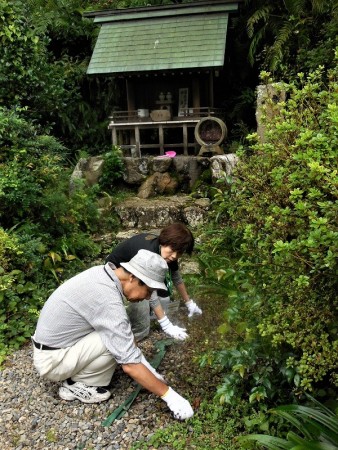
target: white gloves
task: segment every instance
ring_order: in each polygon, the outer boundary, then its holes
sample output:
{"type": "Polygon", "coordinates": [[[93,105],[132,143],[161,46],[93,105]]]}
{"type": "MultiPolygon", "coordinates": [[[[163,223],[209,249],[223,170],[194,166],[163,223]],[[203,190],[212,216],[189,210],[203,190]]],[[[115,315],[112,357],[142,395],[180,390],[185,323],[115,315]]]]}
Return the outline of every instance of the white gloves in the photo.
{"type": "Polygon", "coordinates": [[[143,354],[142,354],[140,362],[149,370],[153,373],[153,375],[161,381],[165,383],[166,383],[164,377],[157,372],[150,364],[146,359],[143,354]]]}
{"type": "Polygon", "coordinates": [[[189,301],[184,304],[187,306],[189,312],[188,315],[189,318],[193,316],[194,314],[199,315],[203,314],[202,313],[202,311],[197,305],[193,299],[190,299],[189,301]]]}
{"type": "Polygon", "coordinates": [[[189,402],[181,396],[170,387],[166,394],[161,397],[167,404],[169,408],[173,413],[174,419],[184,420],[192,417],[194,413],[192,408],[189,402]]]}
{"type": "Polygon", "coordinates": [[[185,340],[188,336],[187,332],[186,334],[186,329],[172,324],[167,316],[166,316],[159,320],[158,321],[163,331],[170,336],[176,339],[181,340],[185,340]]]}

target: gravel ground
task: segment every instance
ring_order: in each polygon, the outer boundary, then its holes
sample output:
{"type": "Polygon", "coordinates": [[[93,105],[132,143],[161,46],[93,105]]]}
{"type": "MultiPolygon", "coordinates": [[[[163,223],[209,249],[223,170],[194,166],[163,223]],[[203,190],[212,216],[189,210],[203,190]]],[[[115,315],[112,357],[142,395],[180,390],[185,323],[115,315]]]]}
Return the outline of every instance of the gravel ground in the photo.
{"type": "MultiPolygon", "coordinates": [[[[135,384],[120,368],[115,372],[110,387],[112,395],[108,401],[99,404],[87,405],[78,401],[68,402],[61,400],[58,396],[59,384],[40,379],[32,366],[32,348],[27,344],[8,359],[0,375],[0,403],[1,407],[0,424],[0,449],[26,450],[39,449],[68,450],[130,449],[131,444],[139,440],[149,439],[156,430],[167,426],[175,421],[171,416],[165,402],[143,389],[125,416],[107,427],[102,426],[102,421],[116,408],[123,403],[130,393],[134,390],[135,384]]],[[[192,335],[188,341],[174,343],[167,351],[158,371],[164,375],[169,385],[196,404],[198,395],[189,375],[197,370],[191,359],[194,353],[194,340],[192,335]]],[[[149,361],[155,353],[154,342],[169,337],[159,331],[155,323],[150,336],[138,344],[149,361]]],[[[186,309],[182,306],[176,314],[175,324],[186,325],[191,328],[187,318],[186,309]]]]}

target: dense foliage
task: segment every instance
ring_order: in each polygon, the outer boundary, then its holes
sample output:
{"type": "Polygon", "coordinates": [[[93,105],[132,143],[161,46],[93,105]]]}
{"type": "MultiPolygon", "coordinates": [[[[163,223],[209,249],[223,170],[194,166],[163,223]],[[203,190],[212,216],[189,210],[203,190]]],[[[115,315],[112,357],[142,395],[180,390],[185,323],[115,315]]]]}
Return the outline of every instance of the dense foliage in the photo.
{"type": "Polygon", "coordinates": [[[103,167],[102,174],[99,180],[99,184],[102,190],[110,192],[115,191],[119,181],[123,178],[123,171],[124,167],[122,159],[122,152],[119,147],[113,146],[111,151],[104,154],[103,156],[104,162],[103,167]]]}
{"type": "Polygon", "coordinates": [[[87,78],[86,71],[98,30],[90,19],[85,19],[82,14],[91,2],[87,0],[74,0],[67,2],[59,0],[47,2],[38,0],[22,1],[0,0],[0,8],[3,13],[0,18],[0,105],[8,108],[15,107],[25,108],[22,114],[26,119],[35,121],[47,133],[51,133],[58,138],[74,152],[83,149],[93,153],[110,147],[110,137],[107,131],[107,122],[111,106],[111,98],[115,91],[115,85],[108,79],[87,78]]]}
{"type": "Polygon", "coordinates": [[[34,325],[37,312],[46,298],[48,290],[52,288],[66,276],[83,267],[81,259],[98,253],[98,247],[93,243],[90,234],[98,230],[99,216],[96,204],[96,189],[77,189],[70,195],[69,188],[70,171],[66,166],[67,151],[53,136],[39,135],[35,127],[20,116],[20,112],[0,108],[0,260],[0,312],[1,318],[0,351],[3,355],[9,347],[16,347],[29,336],[34,325]]]}
{"type": "Polygon", "coordinates": [[[281,77],[289,79],[295,76],[297,72],[316,68],[321,64],[330,67],[334,64],[332,49],[337,45],[338,17],[338,5],[337,0],[291,0],[285,1],[257,0],[246,0],[246,6],[243,10],[243,14],[247,21],[247,30],[250,40],[249,59],[252,64],[259,62],[261,68],[267,68],[274,71],[281,77]]]}
{"type": "Polygon", "coordinates": [[[248,441],[254,441],[259,443],[265,448],[273,450],[275,449],[304,450],[334,450],[338,448],[338,416],[330,409],[313,399],[311,404],[303,406],[294,404],[277,407],[270,412],[286,421],[292,429],[284,433],[282,438],[263,434],[253,434],[239,438],[239,442],[245,445],[248,441]]]}
{"type": "Polygon", "coordinates": [[[241,153],[241,162],[237,167],[234,177],[218,189],[216,200],[220,221],[231,227],[232,233],[219,233],[218,242],[214,236],[214,244],[219,249],[238,239],[236,268],[218,268],[218,278],[224,286],[231,281],[234,290],[232,306],[228,311],[223,331],[227,333],[229,324],[240,330],[243,341],[231,349],[226,349],[215,356],[214,362],[231,371],[218,391],[222,401],[232,401],[242,385],[244,395],[250,394],[250,401],[280,397],[291,389],[297,395],[308,390],[338,386],[337,362],[338,358],[337,322],[338,301],[337,296],[338,226],[337,180],[338,116],[338,66],[326,73],[319,69],[306,76],[301,73],[293,83],[277,85],[287,92],[287,100],[275,105],[272,99],[269,106],[275,109],[275,114],[266,124],[265,142],[259,142],[257,134],[249,136],[252,145],[241,153]]]}

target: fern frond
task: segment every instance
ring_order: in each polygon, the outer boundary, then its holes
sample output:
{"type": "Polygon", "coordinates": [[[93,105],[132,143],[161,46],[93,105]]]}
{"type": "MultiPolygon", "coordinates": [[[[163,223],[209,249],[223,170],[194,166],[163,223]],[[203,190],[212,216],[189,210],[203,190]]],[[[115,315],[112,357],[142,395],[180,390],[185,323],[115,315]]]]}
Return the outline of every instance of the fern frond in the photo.
{"type": "Polygon", "coordinates": [[[334,3],[337,3],[335,2],[334,1],[332,6],[331,4],[332,2],[331,1],[323,0],[313,0],[311,1],[312,5],[312,14],[315,15],[320,15],[330,11],[334,6],[334,3]]]}
{"type": "Polygon", "coordinates": [[[338,13],[338,0],[333,0],[332,11],[333,16],[336,16],[338,13]]]}
{"type": "Polygon", "coordinates": [[[273,10],[272,6],[267,5],[267,6],[261,8],[255,12],[251,15],[247,22],[247,32],[250,39],[253,35],[255,26],[262,20],[265,25],[269,20],[270,15],[273,10]]]}
{"type": "Polygon", "coordinates": [[[268,448],[271,450],[291,450],[294,445],[292,442],[289,442],[284,439],[279,438],[260,434],[251,434],[253,435],[241,436],[238,439],[239,443],[240,442],[254,441],[262,445],[266,448],[268,448]]]}
{"type": "Polygon", "coordinates": [[[267,26],[266,25],[260,29],[253,37],[249,47],[248,55],[248,59],[250,64],[253,65],[255,61],[255,56],[257,53],[257,49],[259,44],[263,39],[265,35],[267,26]]]}
{"type": "Polygon", "coordinates": [[[290,40],[293,30],[294,29],[291,23],[288,22],[283,24],[283,25],[279,31],[274,43],[270,48],[267,53],[267,59],[270,69],[274,70],[279,62],[283,59],[283,55],[285,54],[285,48],[289,45],[287,45],[290,40]]]}
{"type": "Polygon", "coordinates": [[[299,17],[305,13],[303,12],[307,10],[306,3],[308,2],[305,0],[284,0],[284,3],[287,10],[290,15],[294,15],[295,17],[299,17]]]}

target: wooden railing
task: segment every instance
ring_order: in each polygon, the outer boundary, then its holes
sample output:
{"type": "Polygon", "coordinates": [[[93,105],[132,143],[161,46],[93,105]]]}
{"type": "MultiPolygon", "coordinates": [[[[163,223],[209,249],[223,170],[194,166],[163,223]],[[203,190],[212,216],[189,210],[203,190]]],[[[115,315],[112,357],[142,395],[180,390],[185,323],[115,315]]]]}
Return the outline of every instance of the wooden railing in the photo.
{"type": "Polygon", "coordinates": [[[133,122],[140,121],[149,120],[149,118],[142,118],[138,116],[138,111],[136,110],[132,110],[128,111],[114,111],[110,117],[108,118],[114,122],[133,122]]]}
{"type": "MultiPolygon", "coordinates": [[[[192,108],[188,108],[180,110],[178,115],[173,117],[170,121],[180,120],[184,118],[189,118],[196,119],[211,116],[215,116],[221,118],[224,116],[224,110],[219,108],[204,107],[196,108],[192,108]]],[[[138,110],[132,110],[128,111],[114,111],[112,115],[109,118],[112,122],[117,123],[140,122],[150,122],[152,121],[151,117],[138,117],[138,110]]]]}
{"type": "Polygon", "coordinates": [[[219,108],[205,107],[201,107],[199,108],[189,108],[181,109],[177,118],[178,119],[182,117],[186,117],[201,118],[211,116],[215,116],[219,117],[224,115],[224,110],[219,108]]]}

